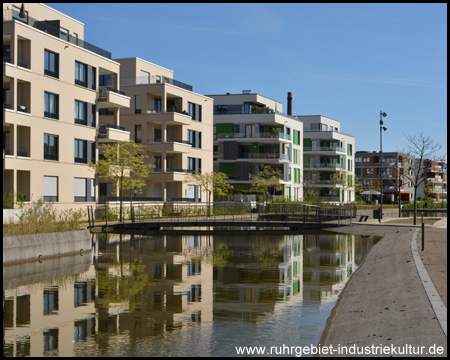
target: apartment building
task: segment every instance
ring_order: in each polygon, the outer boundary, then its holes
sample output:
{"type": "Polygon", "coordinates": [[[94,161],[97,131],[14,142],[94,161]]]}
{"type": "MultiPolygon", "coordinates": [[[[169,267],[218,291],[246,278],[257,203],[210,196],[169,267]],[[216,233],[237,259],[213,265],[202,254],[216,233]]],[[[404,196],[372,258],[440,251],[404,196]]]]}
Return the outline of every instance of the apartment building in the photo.
{"type": "Polygon", "coordinates": [[[104,127],[103,135],[99,136],[98,110],[104,108],[112,109],[111,126],[119,127],[120,109],[130,107],[130,98],[116,91],[120,86],[120,64],[112,60],[109,52],[84,41],[84,24],[45,5],[33,3],[3,3],[3,193],[23,193],[26,204],[39,203],[50,204],[59,210],[70,208],[85,208],[86,204],[93,203],[98,199],[98,187],[95,173],[87,166],[98,159],[98,142],[128,141],[129,133],[117,129],[104,127]],[[114,87],[104,87],[105,78],[114,87]]]}
{"type": "Polygon", "coordinates": [[[320,115],[314,115],[312,116],[296,116],[297,119],[303,122],[304,129],[303,148],[304,177],[305,185],[314,195],[327,202],[350,202],[355,200],[355,194],[353,183],[355,172],[354,162],[355,140],[353,136],[341,132],[339,121],[320,115]],[[338,172],[343,180],[339,189],[335,189],[337,184],[333,177],[338,172]]]}
{"type": "Polygon", "coordinates": [[[437,202],[441,202],[443,198],[447,200],[447,162],[443,160],[429,159],[425,159],[423,162],[423,173],[424,181],[419,187],[417,191],[418,192],[417,197],[425,197],[426,190],[431,193],[437,202]]]}
{"type": "Polygon", "coordinates": [[[357,151],[355,155],[355,173],[358,177],[364,190],[374,190],[379,191],[380,187],[380,171],[382,171],[383,185],[383,199],[385,203],[397,203],[398,199],[398,187],[401,186],[401,202],[410,202],[414,197],[414,191],[413,184],[406,176],[412,174],[411,169],[414,165],[414,157],[410,155],[399,152],[383,152],[381,164],[380,153],[377,151],[370,152],[366,151],[357,151]]]}
{"type": "Polygon", "coordinates": [[[283,109],[282,103],[271,99],[248,90],[239,94],[209,95],[214,101],[214,171],[224,172],[229,178],[228,182],[233,185],[235,190],[250,190],[253,182],[249,175],[256,175],[263,165],[271,165],[278,175],[284,190],[272,194],[295,200],[301,200],[303,195],[302,188],[303,144],[303,126],[302,122],[291,116],[282,113],[283,109]]]}
{"type": "MultiPolygon", "coordinates": [[[[173,71],[138,58],[115,59],[121,66],[120,78],[121,84],[120,90],[127,96],[131,98],[131,107],[122,110],[120,123],[123,129],[130,132],[132,140],[143,145],[150,164],[154,166],[151,170],[146,185],[136,200],[159,201],[186,201],[195,202],[206,201],[206,194],[202,192],[199,186],[184,183],[188,172],[203,173],[211,172],[213,168],[213,99],[193,92],[192,86],[175,80],[173,76],[173,71]]],[[[112,188],[110,184],[100,184],[101,194],[110,196],[112,188]]],[[[107,124],[113,113],[108,109],[101,112],[101,119],[107,124]]]]}

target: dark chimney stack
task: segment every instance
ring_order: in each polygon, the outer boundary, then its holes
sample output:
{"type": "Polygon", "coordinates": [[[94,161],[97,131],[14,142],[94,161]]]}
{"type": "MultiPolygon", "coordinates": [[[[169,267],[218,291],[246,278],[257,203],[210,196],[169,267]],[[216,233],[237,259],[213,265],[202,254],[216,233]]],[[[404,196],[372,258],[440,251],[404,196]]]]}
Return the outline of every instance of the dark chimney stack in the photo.
{"type": "Polygon", "coordinates": [[[292,116],[292,98],[293,100],[292,92],[288,92],[287,99],[287,114],[291,116],[292,116]]]}

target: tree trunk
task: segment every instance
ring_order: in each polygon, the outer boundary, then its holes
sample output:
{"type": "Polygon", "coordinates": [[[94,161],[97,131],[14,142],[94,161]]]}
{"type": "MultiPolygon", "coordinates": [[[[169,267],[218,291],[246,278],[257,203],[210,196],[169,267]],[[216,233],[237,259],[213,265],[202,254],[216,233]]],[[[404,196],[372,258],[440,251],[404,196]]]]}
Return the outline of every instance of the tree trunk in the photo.
{"type": "Polygon", "coordinates": [[[119,198],[120,202],[119,213],[119,221],[122,222],[122,214],[123,198],[123,194],[121,181],[119,181],[119,198]]]}

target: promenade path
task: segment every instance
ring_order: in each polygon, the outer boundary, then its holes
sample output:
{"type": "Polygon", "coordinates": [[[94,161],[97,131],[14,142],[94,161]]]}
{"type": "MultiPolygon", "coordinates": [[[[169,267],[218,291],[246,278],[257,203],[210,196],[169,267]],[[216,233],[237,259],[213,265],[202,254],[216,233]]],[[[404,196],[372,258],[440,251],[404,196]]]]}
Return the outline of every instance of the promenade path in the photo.
{"type": "MultiPolygon", "coordinates": [[[[328,321],[327,326],[320,341],[321,346],[332,346],[336,349],[339,345],[349,347],[355,345],[361,349],[369,349],[364,347],[394,347],[399,352],[410,344],[409,350],[422,352],[411,356],[437,356],[428,352],[440,345],[443,349],[441,356],[447,356],[446,318],[447,286],[447,239],[446,218],[425,227],[425,251],[421,251],[421,227],[404,225],[406,219],[385,218],[380,225],[376,219],[370,219],[366,223],[332,229],[337,232],[385,236],[372,249],[362,264],[346,285],[328,321]],[[444,304],[437,299],[441,306],[437,316],[425,289],[430,286],[430,281],[422,280],[413,257],[412,242],[414,238],[417,244],[417,251],[435,286],[444,304]],[[443,320],[444,331],[437,317],[443,320]]],[[[320,356],[406,356],[410,354],[383,354],[368,353],[361,355],[337,354],[320,356]]]]}

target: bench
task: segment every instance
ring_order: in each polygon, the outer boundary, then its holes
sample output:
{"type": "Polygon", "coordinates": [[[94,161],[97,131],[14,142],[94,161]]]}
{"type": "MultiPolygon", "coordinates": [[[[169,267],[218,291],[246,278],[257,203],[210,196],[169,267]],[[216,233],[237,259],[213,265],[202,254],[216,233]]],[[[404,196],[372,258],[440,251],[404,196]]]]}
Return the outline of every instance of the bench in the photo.
{"type": "Polygon", "coordinates": [[[359,218],[359,222],[366,221],[367,221],[367,220],[369,216],[367,215],[361,215],[360,220],[359,218]]]}

